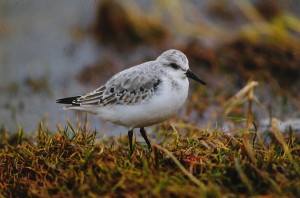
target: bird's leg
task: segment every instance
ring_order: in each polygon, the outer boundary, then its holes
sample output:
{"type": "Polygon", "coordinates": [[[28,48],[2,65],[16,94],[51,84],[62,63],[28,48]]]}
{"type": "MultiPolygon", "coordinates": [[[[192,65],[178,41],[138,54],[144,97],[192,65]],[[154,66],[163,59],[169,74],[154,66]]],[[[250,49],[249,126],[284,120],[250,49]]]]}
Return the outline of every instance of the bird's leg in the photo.
{"type": "Polygon", "coordinates": [[[130,149],[131,155],[133,152],[132,142],[133,138],[133,129],[132,129],[128,131],[128,136],[130,149]]]}
{"type": "Polygon", "coordinates": [[[151,144],[147,137],[146,132],[146,131],[143,126],[142,128],[141,126],[140,131],[140,132],[142,136],[146,142],[148,146],[149,149],[151,149],[151,144]]]}

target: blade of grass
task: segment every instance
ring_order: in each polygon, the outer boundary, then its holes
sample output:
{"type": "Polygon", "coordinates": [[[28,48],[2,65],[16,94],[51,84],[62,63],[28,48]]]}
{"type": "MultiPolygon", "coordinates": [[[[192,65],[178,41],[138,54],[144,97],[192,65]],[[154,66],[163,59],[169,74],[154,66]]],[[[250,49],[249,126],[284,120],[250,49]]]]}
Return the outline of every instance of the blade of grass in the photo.
{"type": "Polygon", "coordinates": [[[290,152],[288,145],[286,143],[282,134],[279,130],[278,126],[278,122],[277,120],[273,118],[271,123],[272,125],[272,133],[280,144],[281,144],[284,150],[285,154],[288,158],[291,163],[294,167],[298,175],[300,175],[300,170],[298,165],[294,160],[290,152]]]}
{"type": "Polygon", "coordinates": [[[228,100],[226,101],[224,105],[224,110],[225,108],[224,114],[227,115],[231,112],[232,108],[238,104],[241,104],[241,101],[246,101],[245,98],[246,97],[247,97],[250,90],[254,88],[254,87],[258,85],[258,82],[254,81],[252,81],[249,83],[242,89],[236,94],[228,100]]]}
{"type": "Polygon", "coordinates": [[[244,134],[243,144],[246,151],[248,155],[248,156],[254,164],[257,164],[257,161],[254,154],[253,149],[254,148],[251,148],[249,141],[249,137],[250,131],[249,131],[251,123],[253,122],[252,109],[252,102],[254,94],[253,91],[253,86],[249,89],[248,98],[248,108],[247,117],[246,128],[244,134]]]}
{"type": "Polygon", "coordinates": [[[199,187],[202,189],[200,190],[206,191],[206,189],[205,185],[201,182],[188,171],[184,168],[184,167],[170,151],[169,151],[157,144],[152,144],[152,146],[157,148],[157,149],[162,151],[168,155],[174,162],[183,173],[194,183],[199,187]]]}
{"type": "Polygon", "coordinates": [[[250,192],[251,193],[253,193],[253,190],[252,185],[250,181],[247,177],[243,170],[242,169],[242,168],[238,159],[236,157],[234,160],[235,168],[238,173],[239,176],[241,180],[246,186],[247,188],[250,192]]]}

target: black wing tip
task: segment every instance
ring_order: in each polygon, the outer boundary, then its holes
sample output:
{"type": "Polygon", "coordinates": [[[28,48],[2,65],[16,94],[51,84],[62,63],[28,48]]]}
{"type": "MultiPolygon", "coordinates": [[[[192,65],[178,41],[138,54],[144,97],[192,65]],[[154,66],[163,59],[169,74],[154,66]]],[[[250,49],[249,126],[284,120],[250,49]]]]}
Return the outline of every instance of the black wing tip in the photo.
{"type": "Polygon", "coordinates": [[[59,99],[56,100],[56,103],[66,104],[70,104],[75,105],[74,103],[74,99],[75,100],[80,97],[82,96],[76,96],[74,97],[70,97],[59,99]]]}

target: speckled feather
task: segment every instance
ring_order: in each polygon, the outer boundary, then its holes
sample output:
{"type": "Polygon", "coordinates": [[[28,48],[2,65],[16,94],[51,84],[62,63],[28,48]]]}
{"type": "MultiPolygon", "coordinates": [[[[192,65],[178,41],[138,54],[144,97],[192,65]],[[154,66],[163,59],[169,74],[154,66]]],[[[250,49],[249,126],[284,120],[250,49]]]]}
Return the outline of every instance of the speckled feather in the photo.
{"type": "MultiPolygon", "coordinates": [[[[107,83],[96,90],[82,96],[73,101],[72,104],[77,105],[83,106],[90,105],[98,105],[103,106],[117,104],[124,105],[137,104],[152,97],[157,88],[161,82],[161,80],[158,75],[149,76],[149,73],[144,70],[137,70],[135,67],[128,69],[121,72],[112,77],[107,83]]],[[[142,65],[145,69],[151,67],[150,63],[142,65]]]]}

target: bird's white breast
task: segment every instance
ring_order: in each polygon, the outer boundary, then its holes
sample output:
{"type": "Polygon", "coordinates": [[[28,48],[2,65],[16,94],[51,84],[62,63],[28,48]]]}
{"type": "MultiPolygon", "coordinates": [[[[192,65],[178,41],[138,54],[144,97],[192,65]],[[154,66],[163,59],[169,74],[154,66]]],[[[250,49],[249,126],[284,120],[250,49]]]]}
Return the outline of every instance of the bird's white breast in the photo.
{"type": "Polygon", "coordinates": [[[120,105],[105,106],[97,109],[95,113],[100,117],[108,121],[121,125],[134,128],[139,127],[144,127],[152,125],[163,121],[167,119],[176,114],[183,105],[187,97],[188,93],[188,89],[189,83],[187,79],[188,78],[172,80],[166,77],[162,79],[161,86],[157,89],[153,96],[147,100],[140,102],[142,103],[127,105],[120,105]]]}

